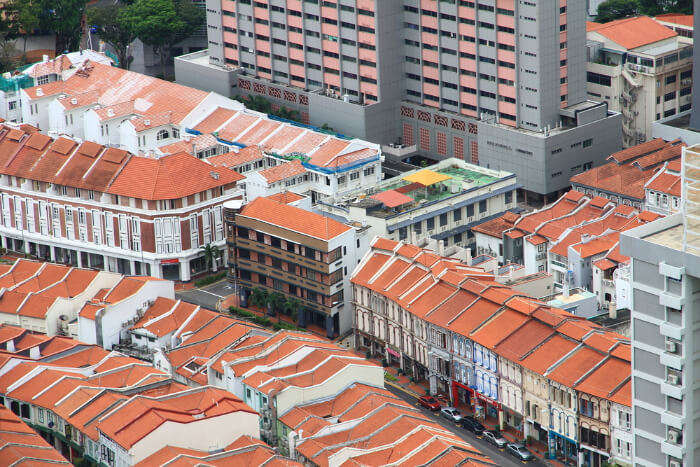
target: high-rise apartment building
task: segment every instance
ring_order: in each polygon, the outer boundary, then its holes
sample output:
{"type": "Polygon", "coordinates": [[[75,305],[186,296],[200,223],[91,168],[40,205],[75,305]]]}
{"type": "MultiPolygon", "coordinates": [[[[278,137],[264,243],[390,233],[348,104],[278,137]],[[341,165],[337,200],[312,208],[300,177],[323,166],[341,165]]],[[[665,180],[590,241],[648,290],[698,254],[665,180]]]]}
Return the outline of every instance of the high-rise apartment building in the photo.
{"type": "Polygon", "coordinates": [[[632,341],[632,431],[634,438],[634,465],[679,467],[699,465],[700,459],[700,416],[697,408],[700,385],[697,356],[700,349],[698,303],[697,295],[700,290],[700,231],[698,227],[700,204],[697,188],[700,165],[700,146],[685,148],[683,158],[683,211],[621,234],[621,253],[631,257],[632,293],[631,333],[632,341]]]}
{"type": "Polygon", "coordinates": [[[621,146],[620,115],[608,111],[606,104],[586,100],[586,2],[490,0],[478,2],[463,0],[406,0],[400,1],[356,0],[319,1],[315,0],[207,0],[209,50],[176,58],[177,81],[227,95],[244,94],[264,95],[276,106],[285,106],[298,110],[306,121],[377,142],[415,145],[417,153],[441,157],[456,156],[492,168],[514,172],[528,191],[545,195],[567,187],[569,177],[587,164],[596,165],[621,146]]]}

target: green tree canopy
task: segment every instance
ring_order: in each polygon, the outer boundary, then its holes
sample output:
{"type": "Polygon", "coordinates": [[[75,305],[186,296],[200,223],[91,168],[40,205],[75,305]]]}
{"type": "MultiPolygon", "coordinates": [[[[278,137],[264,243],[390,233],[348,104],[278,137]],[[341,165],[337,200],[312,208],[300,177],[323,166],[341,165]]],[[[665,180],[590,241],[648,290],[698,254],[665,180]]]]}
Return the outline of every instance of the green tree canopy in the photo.
{"type": "MultiPolygon", "coordinates": [[[[54,33],[56,37],[55,42],[55,50],[56,54],[60,54],[66,51],[76,51],[80,46],[80,42],[82,35],[82,21],[86,5],[86,0],[35,0],[30,2],[39,19],[39,28],[43,31],[54,33]]],[[[27,0],[19,0],[20,3],[27,0]]]]}
{"type": "Polygon", "coordinates": [[[119,61],[119,66],[125,69],[129,68],[130,63],[133,58],[129,55],[128,50],[129,45],[136,39],[136,33],[128,19],[128,11],[129,6],[118,4],[109,4],[109,5],[89,7],[87,11],[87,19],[89,27],[96,27],[98,36],[113,47],[119,61]]]}
{"type": "Polygon", "coordinates": [[[598,6],[596,21],[603,23],[630,16],[638,15],[639,7],[637,0],[607,0],[598,6]]]}
{"type": "Polygon", "coordinates": [[[126,11],[124,19],[143,43],[151,46],[160,57],[162,75],[165,76],[165,62],[169,55],[170,49],[173,45],[192,35],[204,22],[204,11],[193,4],[188,0],[135,0],[126,11]]]}

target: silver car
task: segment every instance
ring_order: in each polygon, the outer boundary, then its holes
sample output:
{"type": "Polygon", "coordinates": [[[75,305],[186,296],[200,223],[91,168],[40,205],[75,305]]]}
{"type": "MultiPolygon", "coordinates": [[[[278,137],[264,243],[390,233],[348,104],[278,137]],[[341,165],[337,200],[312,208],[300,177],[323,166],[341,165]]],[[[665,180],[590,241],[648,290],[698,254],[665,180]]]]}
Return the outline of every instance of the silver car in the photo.
{"type": "Polygon", "coordinates": [[[459,423],[463,417],[459,410],[453,407],[443,407],[440,412],[443,417],[454,422],[455,423],[459,423]]]}
{"type": "Polygon", "coordinates": [[[491,431],[484,431],[483,436],[485,440],[501,449],[505,448],[508,443],[508,441],[499,433],[491,431]]]}

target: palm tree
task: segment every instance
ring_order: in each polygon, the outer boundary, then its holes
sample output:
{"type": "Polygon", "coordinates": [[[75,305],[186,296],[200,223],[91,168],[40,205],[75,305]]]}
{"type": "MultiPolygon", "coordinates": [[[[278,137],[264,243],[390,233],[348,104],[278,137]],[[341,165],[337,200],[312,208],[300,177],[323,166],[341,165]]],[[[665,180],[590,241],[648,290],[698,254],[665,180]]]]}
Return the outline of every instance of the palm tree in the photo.
{"type": "Polygon", "coordinates": [[[283,307],[285,300],[284,295],[278,292],[274,292],[270,294],[269,293],[267,306],[269,315],[273,315],[280,310],[279,309],[283,307]]]}
{"type": "Polygon", "coordinates": [[[293,321],[296,321],[299,310],[303,307],[303,303],[298,298],[294,297],[288,297],[285,302],[284,307],[285,311],[288,312],[293,321]]]}
{"type": "Polygon", "coordinates": [[[216,272],[216,261],[221,255],[221,251],[210,243],[207,244],[200,247],[203,252],[205,259],[206,263],[207,271],[212,270],[212,272],[216,272]],[[213,270],[211,269],[213,265],[213,270]]]}
{"type": "Polygon", "coordinates": [[[269,293],[266,289],[259,287],[254,287],[250,297],[250,301],[252,305],[262,308],[266,306],[269,297],[269,293]]]}

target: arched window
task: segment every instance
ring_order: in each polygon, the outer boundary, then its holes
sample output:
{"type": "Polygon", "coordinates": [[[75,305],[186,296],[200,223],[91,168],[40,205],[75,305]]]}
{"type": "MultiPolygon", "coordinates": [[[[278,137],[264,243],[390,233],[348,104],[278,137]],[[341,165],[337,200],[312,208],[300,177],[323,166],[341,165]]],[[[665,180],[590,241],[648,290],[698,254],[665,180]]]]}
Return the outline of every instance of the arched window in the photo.
{"type": "Polygon", "coordinates": [[[163,129],[157,132],[157,139],[158,141],[162,140],[167,139],[170,137],[170,133],[167,130],[163,129]]]}

